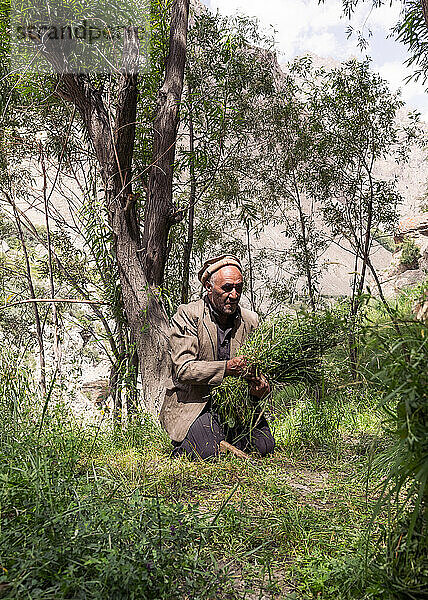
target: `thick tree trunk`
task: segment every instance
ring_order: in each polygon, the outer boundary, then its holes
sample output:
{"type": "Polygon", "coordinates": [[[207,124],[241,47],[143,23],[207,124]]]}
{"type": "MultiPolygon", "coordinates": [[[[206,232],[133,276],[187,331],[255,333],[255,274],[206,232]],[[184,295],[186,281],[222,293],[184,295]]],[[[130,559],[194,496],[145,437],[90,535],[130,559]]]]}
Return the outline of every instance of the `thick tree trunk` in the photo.
{"type": "Polygon", "coordinates": [[[165,82],[159,93],[157,115],[155,120],[154,159],[149,181],[149,195],[146,203],[143,246],[141,242],[131,182],[131,172],[135,135],[137,96],[138,37],[136,29],[131,27],[125,30],[122,73],[118,78],[118,91],[114,108],[105,105],[101,91],[93,87],[88,75],[63,74],[59,76],[58,95],[74,104],[80,113],[96,153],[105,190],[105,202],[114,237],[117,263],[122,289],[122,296],[127,319],[137,348],[143,385],[143,401],[147,410],[154,415],[158,412],[164,393],[165,381],[169,374],[169,355],[167,351],[168,321],[156,289],[162,282],[165,265],[168,231],[173,222],[172,187],[173,166],[178,122],[178,110],[183,86],[189,5],[189,0],[175,0],[172,9],[170,50],[165,67],[165,82]]]}
{"type": "Polygon", "coordinates": [[[112,225],[116,240],[116,256],[122,288],[122,296],[129,326],[135,341],[140,362],[140,368],[142,375],[144,407],[152,414],[156,414],[159,409],[163,394],[165,380],[169,373],[169,356],[167,352],[168,326],[167,318],[156,292],[148,284],[142,267],[138,245],[130,234],[130,228],[125,210],[116,210],[112,216],[112,225]]]}
{"type": "Polygon", "coordinates": [[[187,32],[190,0],[174,0],[171,24],[169,54],[166,61],[165,81],[158,95],[157,113],[154,123],[154,129],[153,166],[150,173],[148,186],[149,190],[144,219],[143,245],[144,251],[144,268],[149,285],[162,286],[167,254],[167,240],[170,227],[181,219],[181,215],[175,211],[172,201],[172,181],[176,142],[179,119],[179,108],[182,92],[186,54],[187,32]]]}
{"type": "Polygon", "coordinates": [[[125,40],[124,54],[127,67],[119,78],[115,121],[104,103],[101,93],[92,87],[88,75],[63,74],[57,91],[63,98],[74,103],[81,115],[95,150],[105,190],[105,202],[114,236],[115,248],[124,306],[128,322],[136,343],[143,380],[143,401],[146,408],[153,416],[157,413],[163,396],[165,380],[169,372],[169,360],[166,341],[168,326],[167,318],[156,293],[150,288],[143,269],[140,237],[131,182],[131,169],[135,137],[135,128],[137,97],[137,75],[129,61],[138,59],[138,41],[135,30],[130,29],[125,40]]]}

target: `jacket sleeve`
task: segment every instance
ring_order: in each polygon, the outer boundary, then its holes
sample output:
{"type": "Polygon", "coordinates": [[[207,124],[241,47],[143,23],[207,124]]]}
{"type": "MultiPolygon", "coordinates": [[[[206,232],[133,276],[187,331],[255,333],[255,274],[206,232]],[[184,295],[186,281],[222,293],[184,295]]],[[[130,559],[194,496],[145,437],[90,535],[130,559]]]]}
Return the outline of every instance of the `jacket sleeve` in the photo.
{"type": "Polygon", "coordinates": [[[226,361],[208,361],[198,360],[199,350],[198,328],[196,319],[186,312],[186,306],[184,305],[179,307],[177,313],[173,316],[170,337],[171,359],[172,359],[174,380],[183,383],[198,385],[219,385],[222,381],[224,377],[226,366],[226,361]]]}

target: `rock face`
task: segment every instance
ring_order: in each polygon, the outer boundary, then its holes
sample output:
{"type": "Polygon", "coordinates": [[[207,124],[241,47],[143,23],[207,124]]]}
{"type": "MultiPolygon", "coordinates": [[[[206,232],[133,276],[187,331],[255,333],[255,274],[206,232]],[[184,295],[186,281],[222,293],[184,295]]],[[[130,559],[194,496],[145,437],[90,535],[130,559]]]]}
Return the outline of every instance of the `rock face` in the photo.
{"type": "Polygon", "coordinates": [[[428,275],[428,213],[405,215],[400,221],[396,232],[394,236],[394,242],[399,246],[398,250],[394,253],[389,269],[389,273],[394,280],[393,283],[394,291],[397,293],[406,287],[417,284],[425,280],[428,275]],[[415,264],[409,267],[401,262],[402,252],[401,246],[407,240],[412,240],[420,250],[420,258],[414,260],[415,264]]]}
{"type": "Polygon", "coordinates": [[[407,287],[415,285],[423,281],[426,275],[420,268],[415,270],[407,270],[395,279],[394,287],[396,292],[399,292],[407,287]]]}
{"type": "Polygon", "coordinates": [[[394,237],[395,243],[402,243],[405,238],[411,238],[418,241],[417,242],[422,252],[428,249],[428,212],[403,217],[399,222],[398,229],[394,237]]]}

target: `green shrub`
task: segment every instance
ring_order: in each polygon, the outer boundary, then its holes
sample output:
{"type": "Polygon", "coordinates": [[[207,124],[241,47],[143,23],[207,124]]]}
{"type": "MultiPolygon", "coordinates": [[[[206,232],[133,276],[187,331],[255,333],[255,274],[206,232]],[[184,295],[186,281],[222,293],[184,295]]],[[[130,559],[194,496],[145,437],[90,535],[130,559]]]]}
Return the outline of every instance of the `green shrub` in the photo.
{"type": "Polygon", "coordinates": [[[9,598],[75,598],[144,599],[196,597],[200,594],[203,599],[214,593],[221,580],[221,574],[203,560],[198,560],[198,550],[208,530],[196,510],[177,504],[167,504],[160,500],[140,497],[137,491],[125,500],[91,493],[84,497],[74,493],[71,485],[68,498],[64,495],[60,500],[46,494],[51,501],[38,505],[35,511],[31,508],[35,498],[35,490],[29,487],[30,495],[24,499],[15,497],[14,508],[23,514],[4,517],[1,550],[3,573],[0,579],[0,585],[7,586],[9,598]]]}
{"type": "Polygon", "coordinates": [[[402,245],[400,260],[400,264],[405,266],[409,269],[418,269],[418,261],[421,256],[421,252],[419,246],[415,243],[413,239],[405,239],[402,245]]]}
{"type": "Polygon", "coordinates": [[[377,327],[370,326],[365,333],[366,352],[371,352],[372,360],[367,365],[365,375],[372,388],[381,395],[380,408],[383,414],[384,426],[390,435],[393,445],[375,460],[374,467],[384,472],[382,484],[379,489],[380,498],[375,512],[374,519],[387,507],[391,512],[391,523],[384,536],[386,550],[376,558],[376,562],[386,575],[398,597],[407,587],[409,591],[408,597],[425,597],[418,595],[422,589],[427,589],[428,579],[428,563],[426,559],[428,546],[428,329],[423,323],[410,319],[409,304],[406,297],[397,300],[394,310],[396,323],[387,320],[387,314],[377,327]]]}

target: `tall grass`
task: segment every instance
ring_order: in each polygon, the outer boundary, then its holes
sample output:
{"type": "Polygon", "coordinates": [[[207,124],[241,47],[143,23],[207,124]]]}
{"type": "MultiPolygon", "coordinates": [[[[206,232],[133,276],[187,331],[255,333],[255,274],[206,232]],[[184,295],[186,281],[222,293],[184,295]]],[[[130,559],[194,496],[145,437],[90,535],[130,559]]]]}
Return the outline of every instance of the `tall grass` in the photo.
{"type": "Polygon", "coordinates": [[[384,310],[370,300],[367,309],[367,327],[361,348],[361,376],[356,383],[348,378],[345,343],[336,347],[316,365],[324,372],[320,396],[308,394],[306,381],[285,385],[272,397],[271,408],[277,448],[272,457],[245,462],[223,455],[213,464],[169,460],[170,440],[145,414],[125,432],[78,428],[66,413],[56,395],[48,405],[41,429],[42,406],[33,391],[33,383],[26,368],[16,368],[15,356],[0,352],[0,495],[1,517],[0,542],[0,597],[20,599],[111,598],[194,599],[263,597],[280,597],[370,600],[425,597],[424,578],[428,572],[423,541],[421,474],[426,464],[426,336],[424,327],[410,319],[411,294],[396,302],[403,334],[400,338],[384,310]],[[233,587],[225,568],[216,563],[216,559],[260,583],[258,596],[247,596],[248,585],[235,580],[233,587]],[[367,528],[380,495],[382,499],[371,529],[367,528]],[[276,586],[285,582],[283,597],[276,586]]]}
{"type": "Polygon", "coordinates": [[[339,596],[348,599],[376,598],[383,599],[417,599],[428,598],[428,382],[428,326],[414,319],[411,308],[427,284],[406,291],[391,303],[388,312],[382,304],[372,299],[368,303],[360,351],[360,374],[372,396],[379,398],[374,408],[380,418],[384,436],[389,442],[371,459],[368,484],[377,500],[371,516],[365,552],[319,565],[319,584],[313,586],[312,591],[327,598],[339,596]]]}
{"type": "Polygon", "coordinates": [[[386,555],[379,558],[390,578],[391,584],[398,593],[406,593],[408,597],[425,597],[428,586],[428,346],[428,326],[422,322],[414,320],[409,312],[409,302],[406,298],[395,306],[395,314],[400,333],[379,309],[381,326],[366,330],[365,341],[366,351],[373,356],[366,366],[366,376],[372,386],[381,393],[380,407],[384,416],[384,425],[393,440],[392,448],[377,459],[377,466],[385,471],[375,517],[387,506],[395,507],[390,529],[385,533],[386,555]]]}
{"type": "MultiPolygon", "coordinates": [[[[60,405],[47,410],[40,435],[41,409],[32,390],[32,383],[25,371],[16,367],[12,356],[3,356],[1,361],[0,408],[3,417],[0,422],[0,495],[1,517],[0,546],[0,596],[20,599],[101,599],[136,599],[205,598],[214,596],[224,581],[224,573],[200,550],[210,532],[210,516],[203,518],[195,507],[163,501],[156,492],[149,495],[137,487],[124,493],[122,484],[96,465],[95,456],[107,444],[118,443],[106,433],[94,438],[94,433],[77,431],[60,405]]],[[[145,434],[140,434],[141,443],[145,434]]]]}

